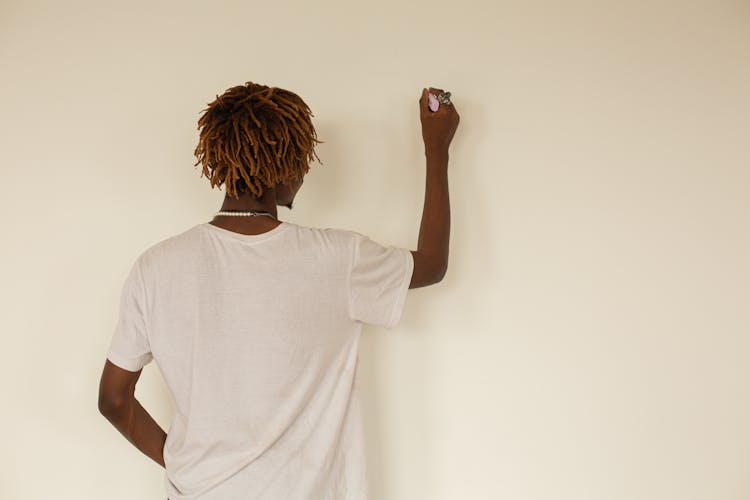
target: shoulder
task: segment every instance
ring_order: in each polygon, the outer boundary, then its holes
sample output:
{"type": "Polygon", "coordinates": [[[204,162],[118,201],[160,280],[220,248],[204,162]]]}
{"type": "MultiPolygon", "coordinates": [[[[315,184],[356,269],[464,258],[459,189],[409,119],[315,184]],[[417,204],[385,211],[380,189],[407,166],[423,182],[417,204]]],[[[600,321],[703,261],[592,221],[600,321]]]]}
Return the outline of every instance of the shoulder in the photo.
{"type": "Polygon", "coordinates": [[[135,263],[144,271],[152,271],[160,269],[164,269],[171,263],[183,261],[196,252],[198,247],[195,243],[200,237],[200,228],[198,224],[171,236],[162,239],[146,247],[138,256],[135,263]]]}
{"type": "Polygon", "coordinates": [[[403,249],[386,238],[373,237],[358,230],[346,228],[336,228],[326,227],[324,228],[305,228],[316,232],[319,237],[335,243],[347,253],[372,252],[377,253],[392,249],[403,249]]]}
{"type": "Polygon", "coordinates": [[[328,246],[335,246],[341,248],[348,248],[359,238],[365,237],[363,234],[351,229],[336,227],[319,227],[305,226],[293,224],[301,239],[313,240],[321,244],[328,246]]]}

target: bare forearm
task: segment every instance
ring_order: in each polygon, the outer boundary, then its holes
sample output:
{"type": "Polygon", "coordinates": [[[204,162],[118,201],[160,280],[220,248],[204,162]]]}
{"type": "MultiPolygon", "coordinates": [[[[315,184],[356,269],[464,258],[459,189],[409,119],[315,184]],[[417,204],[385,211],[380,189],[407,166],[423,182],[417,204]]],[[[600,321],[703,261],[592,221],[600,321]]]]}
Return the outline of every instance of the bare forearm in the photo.
{"type": "Polygon", "coordinates": [[[167,434],[141,405],[136,398],[132,398],[127,404],[123,405],[121,409],[106,416],[109,421],[135,446],[142,452],[163,467],[165,467],[163,455],[163,450],[167,434]]]}
{"type": "Polygon", "coordinates": [[[418,243],[418,250],[427,254],[433,255],[441,264],[443,274],[447,269],[449,247],[450,225],[450,209],[448,183],[448,168],[449,154],[447,148],[436,150],[425,150],[426,162],[426,179],[424,203],[418,243]]]}

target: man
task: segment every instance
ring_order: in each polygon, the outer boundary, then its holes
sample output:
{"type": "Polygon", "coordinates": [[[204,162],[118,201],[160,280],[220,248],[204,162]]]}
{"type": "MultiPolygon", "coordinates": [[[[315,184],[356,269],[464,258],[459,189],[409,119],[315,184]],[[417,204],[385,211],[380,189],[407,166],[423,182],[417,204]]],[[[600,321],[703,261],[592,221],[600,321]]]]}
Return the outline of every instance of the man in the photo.
{"type": "Polygon", "coordinates": [[[99,410],[128,440],[165,469],[165,486],[170,500],[306,499],[353,500],[368,498],[361,409],[356,381],[357,351],[362,322],[392,328],[400,321],[407,290],[440,282],[447,269],[450,217],[447,179],[448,148],[460,119],[452,103],[444,103],[434,112],[428,108],[428,89],[423,89],[419,102],[427,168],[425,198],[417,250],[383,246],[356,231],[307,227],[277,220],[277,205],[291,207],[318,142],[307,105],[295,94],[286,90],[247,82],[216,97],[199,120],[200,140],[195,152],[212,187],[225,184],[227,194],[216,217],[149,247],[135,261],[121,291],[119,316],[100,381],[99,410]],[[167,435],[134,397],[135,386],[144,366],[155,359],[176,403],[176,412],[167,435]]]}

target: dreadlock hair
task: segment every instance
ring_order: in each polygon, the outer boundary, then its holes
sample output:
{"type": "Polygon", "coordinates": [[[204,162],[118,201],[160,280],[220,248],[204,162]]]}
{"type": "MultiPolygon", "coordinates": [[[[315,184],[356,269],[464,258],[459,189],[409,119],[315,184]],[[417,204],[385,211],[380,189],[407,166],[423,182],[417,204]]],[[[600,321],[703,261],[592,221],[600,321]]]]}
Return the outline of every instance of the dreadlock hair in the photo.
{"type": "Polygon", "coordinates": [[[206,176],[210,181],[212,188],[224,184],[228,195],[238,198],[240,193],[250,192],[256,197],[261,197],[266,187],[272,187],[279,183],[289,184],[302,178],[309,170],[309,163],[316,159],[322,164],[314,150],[316,143],[326,142],[317,140],[317,135],[309,117],[313,115],[306,103],[296,94],[284,89],[247,82],[230,88],[208,105],[198,122],[200,138],[194,154],[199,159],[194,165],[202,164],[201,177],[206,176]]]}

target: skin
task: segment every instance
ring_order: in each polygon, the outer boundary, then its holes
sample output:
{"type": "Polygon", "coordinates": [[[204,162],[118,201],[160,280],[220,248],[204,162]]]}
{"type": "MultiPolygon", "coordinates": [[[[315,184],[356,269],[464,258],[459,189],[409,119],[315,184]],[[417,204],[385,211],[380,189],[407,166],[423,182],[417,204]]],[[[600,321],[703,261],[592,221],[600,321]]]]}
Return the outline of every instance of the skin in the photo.
{"type": "MultiPolygon", "coordinates": [[[[419,101],[420,117],[425,148],[426,166],[425,196],[417,250],[411,250],[414,261],[414,269],[409,288],[423,287],[440,282],[447,271],[450,225],[450,211],[447,173],[449,157],[449,146],[459,122],[459,117],[454,105],[441,105],[436,113],[428,109],[428,90],[424,88],[419,101]]],[[[136,384],[143,370],[132,372],[116,366],[107,359],[101,376],[98,402],[100,413],[138,449],[164,468],[163,452],[166,434],[134,396],[136,384]]],[[[259,199],[246,194],[236,198],[226,196],[220,210],[265,210],[277,218],[277,206],[285,206],[289,209],[304,180],[300,179],[289,184],[279,184],[273,188],[268,188],[259,199]]],[[[222,228],[244,234],[261,234],[274,228],[281,223],[267,216],[244,217],[228,216],[215,216],[210,223],[222,228]]],[[[443,90],[430,87],[429,92],[436,95],[443,90]]]]}
{"type": "Polygon", "coordinates": [[[419,100],[419,111],[426,158],[426,176],[424,202],[419,234],[417,251],[411,251],[414,261],[414,268],[409,288],[416,288],[431,285],[441,281],[447,272],[449,248],[450,224],[450,210],[448,180],[449,147],[459,123],[460,118],[453,104],[446,105],[440,104],[437,112],[432,112],[428,105],[428,93],[438,96],[444,90],[430,87],[423,90],[419,100]]]}

